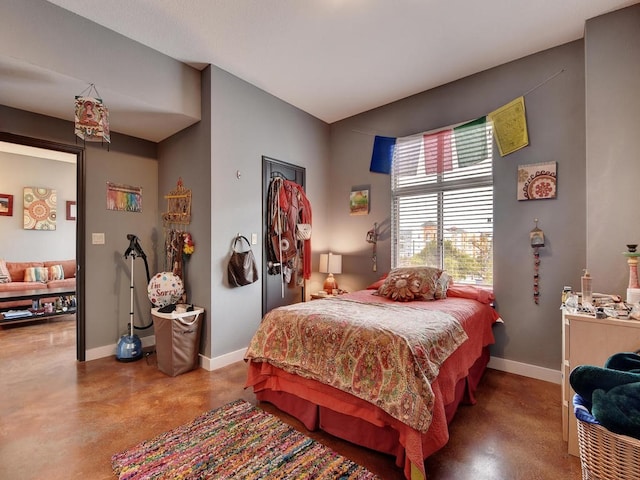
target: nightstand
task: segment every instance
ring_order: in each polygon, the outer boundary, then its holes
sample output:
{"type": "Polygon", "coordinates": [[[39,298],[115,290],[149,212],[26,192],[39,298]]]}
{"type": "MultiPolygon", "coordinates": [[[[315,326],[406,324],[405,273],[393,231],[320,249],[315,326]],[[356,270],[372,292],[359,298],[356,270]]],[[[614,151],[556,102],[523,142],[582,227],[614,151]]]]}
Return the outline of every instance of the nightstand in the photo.
{"type": "Polygon", "coordinates": [[[310,300],[314,300],[328,298],[332,298],[332,297],[348,293],[349,292],[340,289],[336,295],[332,295],[326,294],[328,295],[320,295],[316,293],[310,295],[310,300]]]}
{"type": "Polygon", "coordinates": [[[579,365],[590,365],[602,367],[607,359],[612,355],[619,352],[629,352],[637,350],[640,345],[640,321],[612,318],[598,319],[592,316],[583,314],[570,314],[562,311],[563,331],[562,398],[563,439],[568,440],[568,451],[570,455],[579,456],[579,450],[577,434],[577,424],[573,410],[572,401],[574,392],[569,383],[570,372],[579,365]]]}
{"type": "Polygon", "coordinates": [[[310,297],[311,300],[315,300],[319,299],[330,298],[334,296],[332,295],[327,295],[311,294],[310,297]]]}

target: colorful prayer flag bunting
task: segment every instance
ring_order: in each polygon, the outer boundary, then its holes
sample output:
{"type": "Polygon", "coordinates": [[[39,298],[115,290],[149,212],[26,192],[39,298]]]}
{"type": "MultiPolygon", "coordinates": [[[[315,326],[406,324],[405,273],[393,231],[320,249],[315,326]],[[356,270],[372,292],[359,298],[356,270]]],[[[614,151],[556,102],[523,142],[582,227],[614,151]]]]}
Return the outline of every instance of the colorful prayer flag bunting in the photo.
{"type": "Polygon", "coordinates": [[[396,138],[391,137],[375,136],[370,168],[371,172],[390,174],[394,152],[395,142],[396,144],[396,138]]]}
{"type": "Polygon", "coordinates": [[[511,153],[529,145],[528,138],[525,110],[524,97],[522,96],[492,112],[488,116],[489,120],[493,122],[494,135],[499,148],[501,157],[511,153]]]}
{"type": "Polygon", "coordinates": [[[454,128],[453,135],[459,168],[470,166],[480,162],[485,159],[487,155],[486,126],[486,115],[477,119],[454,128]]]}
{"type": "Polygon", "coordinates": [[[425,134],[423,137],[425,164],[426,174],[441,173],[453,170],[452,158],[451,139],[453,130],[448,129],[432,134],[425,134]]]}

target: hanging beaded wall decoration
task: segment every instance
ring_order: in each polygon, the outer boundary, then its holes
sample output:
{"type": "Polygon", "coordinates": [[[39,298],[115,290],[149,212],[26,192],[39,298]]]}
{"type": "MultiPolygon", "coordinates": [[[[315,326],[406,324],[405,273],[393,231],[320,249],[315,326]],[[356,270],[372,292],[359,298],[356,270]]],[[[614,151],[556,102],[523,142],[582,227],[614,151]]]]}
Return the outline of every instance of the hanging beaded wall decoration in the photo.
{"type": "Polygon", "coordinates": [[[540,294],[539,285],[539,269],[540,263],[539,248],[544,246],[544,232],[537,227],[538,221],[536,217],[535,222],[535,228],[530,233],[530,239],[534,254],[534,271],[533,294],[534,302],[539,305],[539,298],[540,294]]]}
{"type": "Polygon", "coordinates": [[[534,247],[534,285],[533,283],[534,290],[533,295],[535,304],[539,304],[539,267],[540,263],[538,247],[534,247]]]}

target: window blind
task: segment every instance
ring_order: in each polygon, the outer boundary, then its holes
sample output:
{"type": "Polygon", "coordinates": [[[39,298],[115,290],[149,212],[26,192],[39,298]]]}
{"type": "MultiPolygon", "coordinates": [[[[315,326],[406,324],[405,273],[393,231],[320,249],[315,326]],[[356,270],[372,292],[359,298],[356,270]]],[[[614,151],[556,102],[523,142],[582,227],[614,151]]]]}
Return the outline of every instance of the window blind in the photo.
{"type": "Polygon", "coordinates": [[[392,263],[394,267],[419,265],[436,266],[447,271],[457,283],[493,284],[493,218],[492,129],[490,124],[480,119],[459,127],[397,139],[391,175],[392,191],[392,263]]]}

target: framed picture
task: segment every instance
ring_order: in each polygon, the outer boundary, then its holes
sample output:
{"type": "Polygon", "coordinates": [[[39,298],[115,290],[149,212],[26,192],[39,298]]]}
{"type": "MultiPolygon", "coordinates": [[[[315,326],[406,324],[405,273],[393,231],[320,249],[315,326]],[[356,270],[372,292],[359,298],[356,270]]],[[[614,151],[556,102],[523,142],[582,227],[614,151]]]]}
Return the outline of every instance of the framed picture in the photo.
{"type": "Polygon", "coordinates": [[[24,187],[23,191],[24,197],[24,213],[23,228],[26,230],[40,230],[51,231],[56,230],[57,206],[57,194],[55,189],[43,187],[24,187]]]}
{"type": "Polygon", "coordinates": [[[517,200],[555,199],[557,195],[557,162],[542,163],[518,166],[517,193],[517,200]]]}
{"type": "Polygon", "coordinates": [[[66,201],[66,219],[69,220],[76,220],[76,202],[74,201],[66,201]]]}
{"type": "Polygon", "coordinates": [[[0,194],[0,216],[13,216],[13,195],[5,194],[0,194]]]}
{"type": "Polygon", "coordinates": [[[107,210],[134,212],[138,213],[142,211],[142,187],[116,184],[111,182],[107,182],[107,210]]]}
{"type": "Polygon", "coordinates": [[[350,215],[369,215],[369,189],[353,189],[350,194],[350,215]]]}

